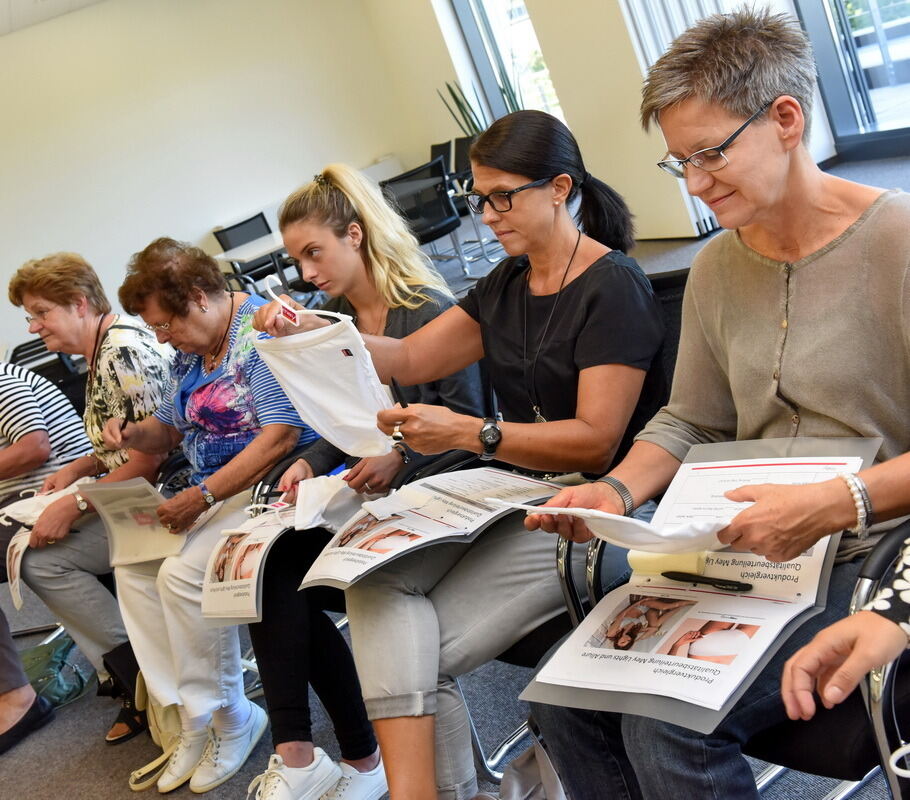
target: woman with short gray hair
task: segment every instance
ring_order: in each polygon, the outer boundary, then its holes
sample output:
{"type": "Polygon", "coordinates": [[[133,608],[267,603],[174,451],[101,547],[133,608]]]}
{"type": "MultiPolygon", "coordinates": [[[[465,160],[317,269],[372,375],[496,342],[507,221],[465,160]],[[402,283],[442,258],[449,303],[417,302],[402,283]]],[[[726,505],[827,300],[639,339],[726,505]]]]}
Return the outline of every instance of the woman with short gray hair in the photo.
{"type": "MultiPolygon", "coordinates": [[[[609,472],[614,484],[598,482],[565,489],[548,504],[624,513],[623,494],[637,506],[665,489],[692,445],[702,442],[801,436],[882,436],[879,460],[895,459],[910,449],[910,335],[907,331],[910,205],[908,195],[845,181],[820,171],[805,145],[815,72],[810,45],[795,19],[766,11],[745,10],[706,18],[678,38],[650,70],[643,90],[642,123],[658,123],[669,150],[657,166],[685,182],[688,193],[705,201],[726,231],[710,241],[695,258],[686,289],[679,354],[670,401],[646,426],[623,461],[609,472]]],[[[887,499],[887,472],[894,464],[808,486],[751,486],[726,493],[729,500],[753,502],[718,535],[721,541],[777,561],[791,560],[830,533],[846,530],[830,580],[827,610],[801,627],[782,647],[719,726],[709,735],[644,717],[535,705],[534,712],[571,798],[758,798],[752,774],[740,748],[753,735],[787,718],[779,693],[782,664],[822,626],[845,615],[861,556],[873,543],[864,536],[872,514],[858,513],[855,497],[865,477],[873,507],[882,520],[904,512],[887,499]]],[[[527,521],[578,542],[592,536],[581,519],[540,513],[527,521]]]]}

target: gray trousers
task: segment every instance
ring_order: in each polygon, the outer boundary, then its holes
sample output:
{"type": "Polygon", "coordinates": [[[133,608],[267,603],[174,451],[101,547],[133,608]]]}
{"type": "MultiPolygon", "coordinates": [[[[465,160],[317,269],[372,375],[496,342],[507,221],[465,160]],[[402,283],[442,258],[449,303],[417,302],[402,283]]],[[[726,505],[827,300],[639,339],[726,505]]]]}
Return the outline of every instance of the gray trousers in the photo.
{"type": "Polygon", "coordinates": [[[28,682],[12,637],[8,622],[4,613],[0,609],[0,695],[4,694],[18,688],[25,686],[28,682]]]}
{"type": "Polygon", "coordinates": [[[82,652],[96,670],[101,680],[107,677],[102,661],[102,656],[128,639],[116,599],[96,576],[111,572],[107,538],[103,523],[97,514],[89,514],[77,523],[79,528],[54,544],[40,549],[29,548],[24,554],[22,562],[22,579],[47,606],[72,637],[82,652]]]}
{"type": "Polygon", "coordinates": [[[472,798],[478,791],[473,762],[468,714],[455,678],[488,662],[543,623],[566,610],[555,568],[556,538],[549,533],[525,531],[522,513],[506,516],[469,545],[451,543],[432,546],[403,557],[367,576],[345,592],[356,665],[369,717],[375,719],[435,714],[437,790],[440,798],[472,798]]]}

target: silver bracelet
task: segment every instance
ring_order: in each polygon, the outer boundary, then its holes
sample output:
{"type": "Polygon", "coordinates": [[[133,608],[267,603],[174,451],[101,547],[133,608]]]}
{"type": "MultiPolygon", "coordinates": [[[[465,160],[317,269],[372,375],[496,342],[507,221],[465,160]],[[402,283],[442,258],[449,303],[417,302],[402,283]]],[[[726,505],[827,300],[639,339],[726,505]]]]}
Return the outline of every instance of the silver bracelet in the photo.
{"type": "Polygon", "coordinates": [[[859,486],[857,476],[851,473],[840,473],[839,477],[844,480],[850,492],[856,511],[857,517],[855,526],[846,529],[847,531],[856,535],[860,540],[865,539],[868,533],[866,507],[863,499],[862,492],[859,486]]]}
{"type": "Polygon", "coordinates": [[[602,482],[612,487],[618,494],[622,500],[624,506],[623,515],[629,517],[634,509],[634,501],[631,493],[627,487],[619,480],[611,476],[604,476],[597,479],[597,482],[602,482]]]}

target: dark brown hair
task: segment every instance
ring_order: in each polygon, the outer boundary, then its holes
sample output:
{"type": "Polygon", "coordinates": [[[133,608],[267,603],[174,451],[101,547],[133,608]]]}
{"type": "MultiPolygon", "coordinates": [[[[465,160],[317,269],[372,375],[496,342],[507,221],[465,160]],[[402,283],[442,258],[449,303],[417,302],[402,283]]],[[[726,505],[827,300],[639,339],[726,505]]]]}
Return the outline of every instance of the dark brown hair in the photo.
{"type": "Polygon", "coordinates": [[[152,241],[146,248],[132,256],[127,267],[127,276],[118,293],[121,305],[129,314],[139,314],[144,310],[147,299],[153,295],[163,311],[183,317],[188,311],[192,291],[195,287],[210,296],[226,290],[226,281],[215,259],[198,247],[166,237],[152,241]]]}

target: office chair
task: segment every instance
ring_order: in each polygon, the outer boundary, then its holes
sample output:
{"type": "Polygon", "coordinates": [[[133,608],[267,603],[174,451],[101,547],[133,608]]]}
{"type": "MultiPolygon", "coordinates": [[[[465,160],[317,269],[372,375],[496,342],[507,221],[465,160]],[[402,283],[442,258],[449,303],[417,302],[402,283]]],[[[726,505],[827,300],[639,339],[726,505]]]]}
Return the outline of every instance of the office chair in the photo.
{"type": "MultiPolygon", "coordinates": [[[[246,263],[230,262],[234,273],[226,275],[228,281],[234,288],[259,294],[258,283],[269,275],[276,275],[288,292],[298,292],[305,295],[304,304],[309,309],[313,294],[320,294],[315,286],[299,277],[288,281],[284,271],[289,267],[293,267],[296,274],[296,265],[287,256],[276,254],[267,255],[246,263]]],[[[228,227],[215,229],[212,233],[225,252],[272,233],[272,230],[262,211],[254,216],[228,227]]]]}
{"type": "Polygon", "coordinates": [[[380,187],[388,200],[408,222],[420,245],[432,244],[444,236],[449,235],[455,255],[440,254],[434,251],[432,257],[439,260],[459,259],[465,278],[475,279],[470,273],[467,260],[456,232],[461,223],[460,217],[448,193],[448,174],[445,167],[443,155],[439,155],[432,161],[387,180],[380,182],[380,187]]]}
{"type": "Polygon", "coordinates": [[[495,240],[483,235],[476,215],[471,212],[465,199],[471,179],[471,167],[469,157],[470,146],[474,141],[473,137],[461,137],[461,138],[438,144],[431,145],[431,161],[441,156],[448,176],[449,191],[459,215],[468,217],[474,230],[475,238],[462,240],[463,246],[476,245],[481,254],[465,258],[469,264],[482,259],[493,264],[498,262],[502,256],[491,255],[486,246],[495,240]]]}

